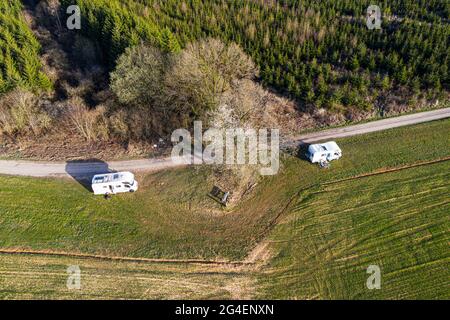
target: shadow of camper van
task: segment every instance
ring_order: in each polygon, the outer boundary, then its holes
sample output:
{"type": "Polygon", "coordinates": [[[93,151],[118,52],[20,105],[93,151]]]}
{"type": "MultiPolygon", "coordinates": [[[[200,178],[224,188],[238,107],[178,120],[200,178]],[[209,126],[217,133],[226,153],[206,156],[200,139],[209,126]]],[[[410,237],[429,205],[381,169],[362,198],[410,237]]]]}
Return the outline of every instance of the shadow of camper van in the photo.
{"type": "Polygon", "coordinates": [[[309,158],[307,155],[310,144],[308,143],[300,142],[299,147],[298,145],[297,157],[302,160],[310,162],[309,158]]]}
{"type": "Polygon", "coordinates": [[[102,174],[112,173],[117,172],[110,169],[108,164],[102,160],[96,159],[86,159],[88,160],[83,160],[67,161],[65,169],[66,173],[68,174],[90,192],[93,192],[92,187],[92,180],[95,175],[102,174]]]}

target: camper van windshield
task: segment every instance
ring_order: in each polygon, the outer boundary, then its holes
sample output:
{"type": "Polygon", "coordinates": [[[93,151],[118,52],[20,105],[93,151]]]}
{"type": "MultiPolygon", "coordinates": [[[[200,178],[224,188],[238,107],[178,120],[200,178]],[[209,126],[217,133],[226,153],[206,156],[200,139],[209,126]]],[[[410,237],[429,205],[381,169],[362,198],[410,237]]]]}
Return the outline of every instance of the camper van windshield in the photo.
{"type": "Polygon", "coordinates": [[[97,176],[94,180],[94,183],[99,183],[103,182],[104,178],[105,177],[100,176],[98,178],[97,176]]]}

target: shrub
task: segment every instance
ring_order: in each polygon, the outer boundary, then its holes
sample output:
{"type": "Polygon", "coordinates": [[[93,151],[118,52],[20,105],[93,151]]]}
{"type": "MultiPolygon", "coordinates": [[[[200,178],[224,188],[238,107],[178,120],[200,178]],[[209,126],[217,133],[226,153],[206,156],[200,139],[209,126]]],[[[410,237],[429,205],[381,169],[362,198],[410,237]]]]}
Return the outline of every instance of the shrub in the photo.
{"type": "Polygon", "coordinates": [[[94,109],[91,110],[85,106],[82,100],[78,97],[69,99],[67,108],[66,119],[76,130],[76,131],[88,141],[105,140],[109,138],[109,132],[106,114],[106,108],[103,106],[98,106],[94,109]]]}
{"type": "Polygon", "coordinates": [[[247,56],[239,46],[235,44],[231,44],[227,45],[219,40],[208,38],[188,45],[179,55],[174,58],[174,62],[171,69],[166,75],[165,80],[166,96],[170,102],[171,107],[177,112],[191,113],[194,118],[202,118],[209,112],[213,110],[217,107],[222,94],[230,89],[233,81],[245,78],[254,78],[257,74],[257,69],[251,58],[247,56]]]}
{"type": "Polygon", "coordinates": [[[122,56],[118,59],[116,68],[111,74],[111,89],[117,96],[121,103],[133,106],[145,106],[150,108],[159,97],[162,89],[161,84],[165,66],[165,55],[161,53],[158,49],[149,46],[139,45],[139,46],[128,48],[122,56]]]}
{"type": "Polygon", "coordinates": [[[129,131],[127,113],[124,109],[120,109],[119,111],[113,112],[109,118],[109,126],[111,134],[122,140],[127,140],[129,137],[129,131]]]}
{"type": "Polygon", "coordinates": [[[39,135],[51,127],[53,119],[41,105],[37,96],[30,92],[22,89],[16,89],[5,96],[4,95],[0,101],[0,133],[9,135],[18,134],[28,134],[39,135]]]}

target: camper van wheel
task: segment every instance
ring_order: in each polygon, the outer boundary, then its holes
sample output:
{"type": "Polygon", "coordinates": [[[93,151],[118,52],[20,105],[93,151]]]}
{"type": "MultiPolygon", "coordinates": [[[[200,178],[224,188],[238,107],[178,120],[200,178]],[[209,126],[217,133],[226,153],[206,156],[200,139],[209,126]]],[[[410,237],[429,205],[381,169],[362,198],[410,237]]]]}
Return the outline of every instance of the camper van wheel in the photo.
{"type": "Polygon", "coordinates": [[[136,191],[132,189],[128,192],[133,193],[136,191]]]}
{"type": "Polygon", "coordinates": [[[104,195],[104,199],[108,200],[111,199],[111,194],[107,193],[104,195]]]}

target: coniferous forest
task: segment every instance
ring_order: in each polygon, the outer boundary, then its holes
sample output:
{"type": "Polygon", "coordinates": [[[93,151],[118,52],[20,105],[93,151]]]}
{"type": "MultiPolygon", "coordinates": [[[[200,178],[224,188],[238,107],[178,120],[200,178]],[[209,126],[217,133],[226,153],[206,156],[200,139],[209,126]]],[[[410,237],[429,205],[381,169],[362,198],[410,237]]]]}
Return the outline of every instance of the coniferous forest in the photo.
{"type": "Polygon", "coordinates": [[[52,85],[49,79],[41,70],[42,66],[38,55],[40,46],[33,33],[25,22],[22,13],[22,6],[21,1],[17,0],[0,1],[0,94],[4,93],[18,86],[28,88],[34,90],[46,90],[50,89],[52,85]]]}
{"type": "MultiPolygon", "coordinates": [[[[379,5],[383,14],[382,30],[369,30],[366,24],[366,11],[371,1],[351,0],[334,1],[264,0],[205,1],[195,0],[129,0],[125,1],[109,0],[76,0],[82,9],[86,36],[99,40],[111,67],[127,46],[136,44],[141,40],[148,41],[168,51],[174,51],[199,38],[216,37],[229,42],[236,42],[252,57],[261,70],[260,77],[265,85],[291,97],[315,106],[338,110],[350,106],[369,110],[379,95],[394,90],[400,90],[405,95],[415,95],[425,92],[432,95],[449,89],[449,69],[450,51],[448,42],[450,37],[450,2],[436,0],[410,0],[380,1],[379,5]]],[[[68,6],[72,1],[64,0],[68,6]]]]}

